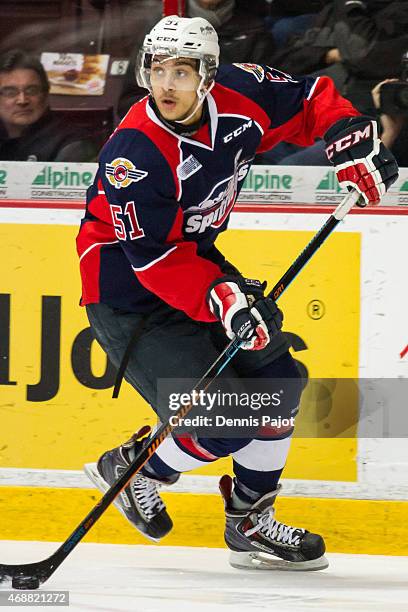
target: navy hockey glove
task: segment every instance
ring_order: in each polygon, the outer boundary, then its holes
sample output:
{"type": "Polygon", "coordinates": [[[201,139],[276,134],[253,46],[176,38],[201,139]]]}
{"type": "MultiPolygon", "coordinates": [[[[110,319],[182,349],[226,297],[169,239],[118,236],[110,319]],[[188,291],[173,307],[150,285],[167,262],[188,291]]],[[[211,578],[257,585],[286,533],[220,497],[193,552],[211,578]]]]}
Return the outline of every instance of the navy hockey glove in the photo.
{"type": "Polygon", "coordinates": [[[365,200],[359,206],[364,206],[368,204],[378,204],[381,198],[398,177],[398,167],[394,156],[383,144],[378,136],[377,123],[369,117],[360,116],[343,119],[337,122],[325,133],[324,138],[327,144],[326,153],[329,159],[334,165],[338,181],[341,187],[355,188],[365,200]]]}
{"type": "Polygon", "coordinates": [[[211,312],[221,321],[228,337],[232,339],[237,336],[244,341],[242,348],[246,350],[260,350],[266,347],[272,336],[282,328],[283,314],[272,299],[264,297],[265,284],[257,280],[233,276],[226,276],[216,280],[210,287],[207,299],[211,312]]]}

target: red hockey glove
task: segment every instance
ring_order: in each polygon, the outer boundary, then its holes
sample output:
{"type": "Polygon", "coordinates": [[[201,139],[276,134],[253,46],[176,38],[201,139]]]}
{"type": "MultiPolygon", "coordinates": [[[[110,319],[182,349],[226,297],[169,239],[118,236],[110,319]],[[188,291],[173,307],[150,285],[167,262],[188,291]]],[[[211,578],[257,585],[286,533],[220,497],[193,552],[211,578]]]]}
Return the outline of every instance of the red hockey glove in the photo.
{"type": "Polygon", "coordinates": [[[375,121],[369,117],[361,116],[343,119],[334,124],[323,136],[327,144],[326,153],[329,159],[334,165],[338,181],[341,187],[354,188],[363,195],[364,203],[359,205],[378,204],[381,198],[398,177],[398,167],[394,156],[383,144],[378,136],[377,125],[375,121]]]}
{"type": "Polygon", "coordinates": [[[244,341],[242,348],[246,350],[260,350],[266,347],[272,336],[282,328],[283,314],[272,299],[264,297],[264,284],[257,280],[231,276],[226,276],[216,280],[210,287],[207,298],[210,309],[223,325],[227,335],[231,339],[237,336],[244,341]]]}

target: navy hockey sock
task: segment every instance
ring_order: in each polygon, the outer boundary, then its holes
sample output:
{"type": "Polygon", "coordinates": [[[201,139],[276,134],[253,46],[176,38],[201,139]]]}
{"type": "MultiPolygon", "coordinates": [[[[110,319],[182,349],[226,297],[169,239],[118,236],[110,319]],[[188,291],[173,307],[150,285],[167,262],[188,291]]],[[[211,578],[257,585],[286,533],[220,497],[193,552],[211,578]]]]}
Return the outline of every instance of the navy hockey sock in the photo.
{"type": "MultiPolygon", "coordinates": [[[[159,458],[157,454],[153,454],[146,464],[144,465],[140,471],[144,476],[158,480],[170,478],[180,473],[178,471],[172,468],[159,458]]],[[[127,451],[128,456],[130,461],[133,461],[135,457],[135,447],[130,447],[127,451]]]]}
{"type": "Polygon", "coordinates": [[[149,460],[143,467],[141,471],[143,475],[147,477],[154,478],[158,480],[162,478],[168,478],[175,475],[179,473],[179,472],[168,465],[157,456],[157,454],[153,454],[149,460]]]}
{"type": "Polygon", "coordinates": [[[267,472],[258,472],[253,470],[249,470],[238,465],[234,461],[234,470],[236,477],[234,480],[234,489],[232,498],[234,507],[239,509],[251,506],[266,493],[276,490],[282,473],[283,469],[267,472]]]}

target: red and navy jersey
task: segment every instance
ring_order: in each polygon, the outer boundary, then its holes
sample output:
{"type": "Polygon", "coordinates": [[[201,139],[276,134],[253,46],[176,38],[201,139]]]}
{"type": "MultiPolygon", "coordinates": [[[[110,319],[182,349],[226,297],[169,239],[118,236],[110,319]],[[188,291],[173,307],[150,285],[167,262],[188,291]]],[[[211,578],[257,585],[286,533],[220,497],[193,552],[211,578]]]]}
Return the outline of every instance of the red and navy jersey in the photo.
{"type": "Polygon", "coordinates": [[[339,95],[329,78],[294,78],[270,67],[250,64],[237,64],[220,67],[215,86],[207,97],[209,120],[191,137],[178,135],[159,120],[147,96],[132,107],[102,150],[94,183],[88,190],[86,211],[77,239],[82,281],[82,304],[100,302],[131,312],[147,312],[162,300],[196,320],[215,321],[204,299],[210,284],[223,275],[221,268],[224,258],[214,245],[218,234],[227,228],[229,217],[255,154],[269,149],[282,141],[308,146],[324,134],[331,125],[342,118],[359,114],[350,103],[339,95]]]}

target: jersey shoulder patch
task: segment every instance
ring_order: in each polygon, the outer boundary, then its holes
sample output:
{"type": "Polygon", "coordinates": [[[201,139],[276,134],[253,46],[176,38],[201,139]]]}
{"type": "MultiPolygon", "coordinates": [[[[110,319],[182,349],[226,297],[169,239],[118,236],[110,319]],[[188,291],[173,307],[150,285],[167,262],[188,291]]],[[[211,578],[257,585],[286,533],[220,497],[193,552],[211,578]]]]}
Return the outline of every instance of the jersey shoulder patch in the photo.
{"type": "Polygon", "coordinates": [[[103,148],[100,155],[100,162],[110,183],[118,189],[126,187],[132,183],[145,179],[158,164],[163,164],[163,157],[161,153],[155,145],[147,135],[141,131],[136,129],[122,129],[115,132],[103,148]]]}
{"type": "Polygon", "coordinates": [[[137,182],[143,180],[148,174],[148,172],[137,168],[130,160],[124,157],[117,157],[109,163],[105,163],[105,174],[109,182],[117,189],[128,187],[132,182],[137,182]]]}
{"type": "Polygon", "coordinates": [[[140,198],[142,193],[148,193],[150,198],[155,192],[174,194],[175,190],[175,181],[170,167],[165,157],[148,135],[137,129],[124,128],[115,132],[101,152],[99,160],[99,174],[106,188],[119,197],[130,197],[129,192],[137,193],[140,198]]]}

